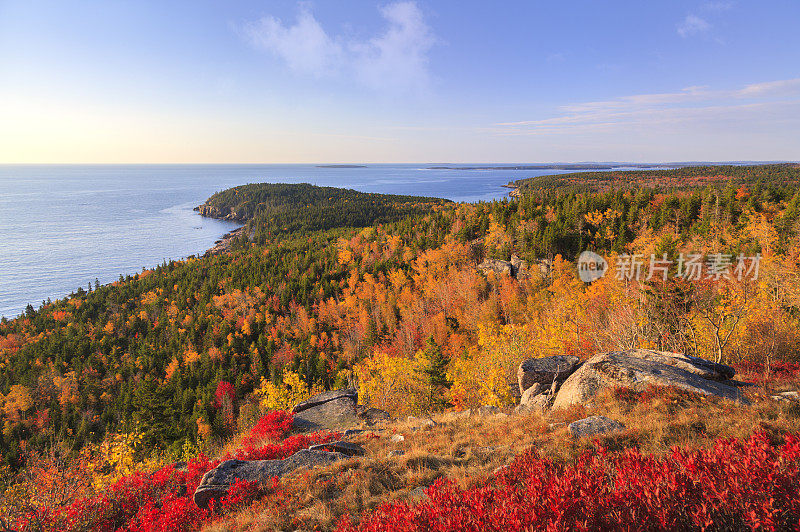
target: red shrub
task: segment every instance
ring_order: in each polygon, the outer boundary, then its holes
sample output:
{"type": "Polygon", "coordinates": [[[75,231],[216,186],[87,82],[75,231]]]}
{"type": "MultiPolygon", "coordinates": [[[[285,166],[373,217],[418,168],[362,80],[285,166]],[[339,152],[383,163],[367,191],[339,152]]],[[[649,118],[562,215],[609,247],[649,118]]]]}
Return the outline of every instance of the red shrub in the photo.
{"type": "Polygon", "coordinates": [[[786,362],[777,361],[770,364],[769,378],[765,379],[765,366],[763,363],[749,362],[743,362],[734,364],[738,379],[749,382],[764,384],[766,380],[773,384],[779,384],[782,382],[795,380],[800,378],[800,363],[786,362]]]}
{"type": "Polygon", "coordinates": [[[258,482],[252,481],[236,480],[229,490],[228,495],[221,500],[220,504],[222,511],[226,513],[240,509],[251,503],[258,497],[260,490],[258,482]]]}
{"type": "Polygon", "coordinates": [[[226,454],[223,459],[257,460],[280,459],[290,456],[299,450],[307,448],[312,445],[320,443],[325,443],[339,437],[339,433],[314,433],[307,435],[301,434],[288,437],[280,443],[270,444],[257,448],[248,445],[243,448],[238,449],[233,453],[226,454]]]}
{"type": "Polygon", "coordinates": [[[446,481],[439,481],[428,489],[428,500],[418,504],[398,503],[384,505],[364,516],[358,525],[353,525],[348,517],[339,522],[338,531],[483,530],[700,530],[709,528],[730,530],[753,529],[775,530],[797,529],[800,525],[800,437],[788,435],[781,446],[773,447],[764,433],[758,433],[746,441],[720,440],[710,449],[698,451],[673,450],[666,458],[645,457],[634,450],[611,454],[602,448],[583,455],[573,464],[556,463],[529,453],[520,456],[483,486],[463,490],[446,481]]]}
{"type": "Polygon", "coordinates": [[[243,445],[251,445],[259,440],[266,439],[277,441],[284,437],[292,428],[293,414],[282,411],[273,411],[268,414],[261,417],[257,423],[250,432],[242,441],[243,445]]]}
{"type": "MultiPolygon", "coordinates": [[[[176,471],[171,464],[149,475],[141,472],[125,477],[108,487],[105,492],[94,497],[80,499],[63,508],[45,508],[18,521],[15,527],[21,531],[36,530],[89,530],[110,531],[115,530],[150,531],[197,530],[215,514],[214,510],[202,510],[194,504],[193,495],[204,474],[218,465],[223,460],[233,458],[246,460],[263,459],[283,459],[312,444],[330,441],[340,435],[335,433],[314,433],[306,435],[295,435],[278,442],[291,429],[292,413],[272,412],[261,419],[248,437],[253,441],[265,437],[275,439],[275,443],[256,448],[248,445],[217,460],[210,460],[203,453],[188,462],[186,471],[176,471]]],[[[221,500],[217,509],[222,513],[240,508],[262,494],[255,482],[236,482],[231,488],[228,495],[221,500]]]]}

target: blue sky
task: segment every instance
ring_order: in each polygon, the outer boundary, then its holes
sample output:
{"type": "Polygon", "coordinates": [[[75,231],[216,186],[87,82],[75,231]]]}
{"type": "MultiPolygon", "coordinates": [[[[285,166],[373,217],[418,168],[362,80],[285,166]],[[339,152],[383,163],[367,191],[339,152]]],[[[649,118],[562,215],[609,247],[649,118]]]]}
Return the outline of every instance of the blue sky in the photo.
{"type": "Polygon", "coordinates": [[[251,1],[73,1],[0,0],[0,162],[548,162],[557,161],[800,160],[800,1],[558,1],[497,2],[251,1]]]}

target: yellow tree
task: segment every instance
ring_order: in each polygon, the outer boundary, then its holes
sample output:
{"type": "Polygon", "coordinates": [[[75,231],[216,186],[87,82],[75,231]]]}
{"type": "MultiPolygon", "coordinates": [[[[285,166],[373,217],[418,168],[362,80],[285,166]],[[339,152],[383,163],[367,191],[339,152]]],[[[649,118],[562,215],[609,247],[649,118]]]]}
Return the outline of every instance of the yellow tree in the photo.
{"type": "Polygon", "coordinates": [[[419,355],[412,358],[393,355],[379,349],[374,352],[372,356],[355,366],[354,371],[358,380],[359,398],[361,402],[387,411],[395,415],[404,415],[421,413],[424,407],[425,397],[428,391],[425,385],[424,372],[425,362],[419,355]]]}
{"type": "Polygon", "coordinates": [[[545,354],[539,347],[536,334],[530,325],[510,325],[484,324],[479,326],[477,335],[478,345],[471,347],[465,355],[454,360],[448,376],[453,383],[451,390],[451,401],[459,408],[479,406],[485,404],[500,406],[506,406],[514,403],[515,396],[516,367],[526,358],[536,357],[545,354]]]}
{"type": "Polygon", "coordinates": [[[33,400],[29,388],[22,385],[12,385],[9,392],[2,401],[4,413],[9,420],[16,422],[24,419],[26,413],[33,405],[33,400]]]}
{"type": "Polygon", "coordinates": [[[741,281],[726,280],[716,283],[705,279],[696,283],[696,288],[692,298],[693,317],[691,321],[698,339],[699,347],[711,356],[716,362],[721,363],[726,359],[726,354],[730,346],[738,341],[737,335],[742,332],[745,317],[753,312],[753,293],[754,283],[746,278],[741,281]]]}
{"type": "Polygon", "coordinates": [[[283,371],[282,381],[282,385],[276,385],[267,379],[262,377],[260,386],[253,392],[259,399],[262,407],[268,410],[290,410],[297,404],[317,394],[322,392],[322,387],[318,384],[313,386],[309,386],[304,382],[299,374],[287,369],[283,371]]]}

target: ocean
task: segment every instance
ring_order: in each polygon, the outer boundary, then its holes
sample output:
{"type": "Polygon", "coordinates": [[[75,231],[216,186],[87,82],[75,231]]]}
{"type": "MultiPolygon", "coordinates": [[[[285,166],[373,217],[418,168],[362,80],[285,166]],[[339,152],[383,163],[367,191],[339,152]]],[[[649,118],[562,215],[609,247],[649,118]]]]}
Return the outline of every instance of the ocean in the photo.
{"type": "Polygon", "coordinates": [[[237,227],[235,223],[202,218],[193,209],[215,192],[241,184],[261,182],[311,183],[319,185],[351,188],[362,191],[439,197],[468,202],[497,199],[507,196],[509,190],[500,186],[515,179],[557,173],[553,170],[469,170],[431,169],[425,164],[382,164],[356,168],[334,168],[311,165],[0,165],[0,316],[11,318],[21,314],[29,303],[38,308],[46,298],[59,299],[96,280],[104,284],[172,259],[181,259],[194,254],[201,254],[225,233],[237,227]]]}

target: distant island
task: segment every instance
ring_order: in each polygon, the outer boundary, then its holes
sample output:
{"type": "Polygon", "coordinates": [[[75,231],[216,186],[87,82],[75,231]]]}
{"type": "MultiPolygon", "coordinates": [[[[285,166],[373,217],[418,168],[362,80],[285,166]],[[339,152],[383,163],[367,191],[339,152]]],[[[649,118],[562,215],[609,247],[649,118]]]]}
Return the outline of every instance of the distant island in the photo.
{"type": "Polygon", "coordinates": [[[668,169],[705,166],[736,165],[756,165],[784,163],[786,161],[733,161],[721,163],[698,161],[682,162],[646,163],[618,162],[595,162],[573,163],[543,163],[523,165],[492,165],[470,166],[442,165],[426,167],[432,170],[516,170],[592,170],[596,171],[626,169],[668,169]]]}
{"type": "Polygon", "coordinates": [[[329,164],[327,165],[316,165],[317,168],[335,168],[342,169],[363,168],[367,168],[367,165],[344,164],[329,164]]]}

